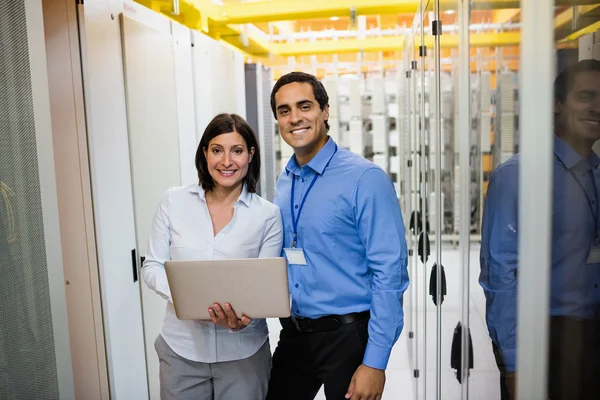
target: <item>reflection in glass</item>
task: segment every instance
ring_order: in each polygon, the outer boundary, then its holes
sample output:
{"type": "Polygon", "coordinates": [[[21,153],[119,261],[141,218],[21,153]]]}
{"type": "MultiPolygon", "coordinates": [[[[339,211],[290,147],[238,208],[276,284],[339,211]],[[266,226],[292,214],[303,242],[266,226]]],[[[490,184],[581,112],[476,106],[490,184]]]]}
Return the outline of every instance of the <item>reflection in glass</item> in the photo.
{"type": "MultiPolygon", "coordinates": [[[[600,158],[591,148],[600,137],[600,60],[585,60],[569,66],[557,76],[554,86],[555,108],[552,213],[552,242],[548,393],[551,399],[596,399],[600,391],[600,351],[598,323],[598,307],[600,303],[600,209],[598,188],[600,184],[600,158]]],[[[517,345],[517,311],[519,207],[518,179],[520,158],[518,153],[499,166],[493,173],[489,184],[483,217],[480,283],[486,295],[486,320],[497,364],[501,374],[500,382],[502,399],[514,398],[517,345]]]]}

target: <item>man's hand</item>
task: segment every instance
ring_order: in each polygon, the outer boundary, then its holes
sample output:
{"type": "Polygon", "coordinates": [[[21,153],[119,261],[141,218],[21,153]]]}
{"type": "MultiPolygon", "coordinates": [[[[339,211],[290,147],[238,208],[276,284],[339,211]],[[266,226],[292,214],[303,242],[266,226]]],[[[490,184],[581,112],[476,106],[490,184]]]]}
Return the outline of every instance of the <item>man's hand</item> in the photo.
{"type": "Polygon", "coordinates": [[[386,379],[384,370],[375,369],[362,364],[356,371],[353,376],[346,395],[344,398],[354,400],[381,400],[385,384],[386,379]]]}
{"type": "Polygon", "coordinates": [[[508,372],[507,371],[505,380],[509,395],[510,400],[516,400],[516,372],[508,372]]]}
{"type": "Polygon", "coordinates": [[[208,310],[210,317],[211,315],[211,320],[214,324],[223,326],[227,328],[235,330],[239,330],[244,328],[250,324],[251,320],[248,316],[242,315],[241,319],[239,318],[229,303],[225,303],[224,310],[219,303],[215,303],[211,308],[210,306],[208,310]]]}

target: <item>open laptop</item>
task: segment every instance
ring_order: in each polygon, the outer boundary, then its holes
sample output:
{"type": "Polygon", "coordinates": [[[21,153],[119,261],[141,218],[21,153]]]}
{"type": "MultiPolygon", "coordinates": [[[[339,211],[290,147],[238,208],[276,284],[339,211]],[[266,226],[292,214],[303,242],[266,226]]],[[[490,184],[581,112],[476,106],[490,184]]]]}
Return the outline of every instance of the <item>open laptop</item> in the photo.
{"type": "Polygon", "coordinates": [[[211,320],[207,309],[215,303],[219,303],[223,308],[225,302],[230,303],[237,315],[241,317],[243,313],[252,318],[284,318],[290,316],[290,298],[288,286],[287,263],[285,258],[254,258],[247,259],[197,260],[193,261],[173,260],[165,262],[165,268],[177,317],[181,320],[211,320]]]}

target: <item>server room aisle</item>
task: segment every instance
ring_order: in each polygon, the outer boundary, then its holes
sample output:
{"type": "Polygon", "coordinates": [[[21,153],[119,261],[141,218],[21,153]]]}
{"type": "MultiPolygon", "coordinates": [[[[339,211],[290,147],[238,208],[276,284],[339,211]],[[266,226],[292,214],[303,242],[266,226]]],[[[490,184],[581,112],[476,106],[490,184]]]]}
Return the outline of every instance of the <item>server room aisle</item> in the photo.
{"type": "MultiPolygon", "coordinates": [[[[480,272],[479,257],[479,243],[472,243],[470,254],[470,327],[473,345],[474,368],[470,371],[469,386],[468,391],[470,400],[500,400],[499,381],[499,373],[493,355],[492,348],[485,320],[485,297],[478,281],[480,272]]],[[[442,310],[441,362],[442,366],[441,391],[443,400],[461,400],[461,387],[456,377],[455,372],[450,366],[451,349],[454,329],[461,318],[460,273],[459,249],[444,243],[442,250],[442,264],[446,272],[447,286],[447,295],[444,300],[442,310]]],[[[427,387],[426,400],[435,399],[436,343],[436,310],[430,296],[428,296],[427,311],[427,370],[426,377],[427,387]]],[[[397,400],[404,399],[401,392],[395,392],[389,400],[397,400]]],[[[429,261],[429,272],[436,257],[433,253],[429,261]]]]}
{"type": "MultiPolygon", "coordinates": [[[[498,387],[499,374],[494,361],[490,342],[485,323],[485,299],[478,283],[479,269],[479,244],[473,244],[471,252],[471,309],[470,319],[474,353],[474,365],[469,382],[469,400],[496,400],[500,398],[498,387]]],[[[453,330],[460,317],[459,276],[459,250],[444,245],[443,264],[446,270],[448,287],[448,294],[444,303],[442,349],[442,392],[444,400],[460,400],[460,386],[451,369],[449,357],[453,330]]],[[[408,333],[405,329],[393,350],[386,374],[387,380],[383,400],[413,400],[415,394],[413,374],[408,355],[408,333]]],[[[428,304],[428,332],[427,399],[435,399],[435,329],[435,309],[428,304]]],[[[268,319],[272,352],[277,344],[280,328],[279,321],[275,319],[268,319]]],[[[322,389],[315,400],[326,400],[322,389]]]]}

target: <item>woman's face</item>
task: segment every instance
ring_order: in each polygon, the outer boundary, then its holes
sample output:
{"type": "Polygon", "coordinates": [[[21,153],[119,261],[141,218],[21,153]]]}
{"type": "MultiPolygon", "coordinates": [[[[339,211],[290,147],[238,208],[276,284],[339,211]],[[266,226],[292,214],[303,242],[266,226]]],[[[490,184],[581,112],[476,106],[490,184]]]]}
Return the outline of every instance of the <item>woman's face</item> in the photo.
{"type": "Polygon", "coordinates": [[[209,142],[208,147],[203,150],[207,161],[208,170],[216,186],[224,188],[233,188],[242,183],[248,172],[249,165],[252,159],[254,152],[254,148],[248,149],[244,139],[237,131],[230,132],[218,135],[209,142]]]}

